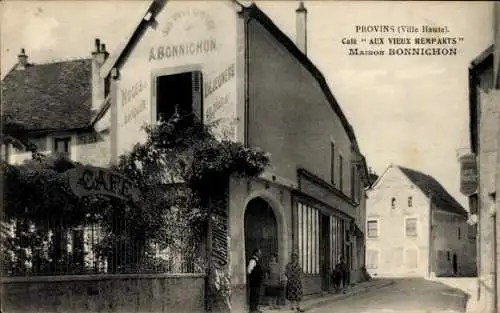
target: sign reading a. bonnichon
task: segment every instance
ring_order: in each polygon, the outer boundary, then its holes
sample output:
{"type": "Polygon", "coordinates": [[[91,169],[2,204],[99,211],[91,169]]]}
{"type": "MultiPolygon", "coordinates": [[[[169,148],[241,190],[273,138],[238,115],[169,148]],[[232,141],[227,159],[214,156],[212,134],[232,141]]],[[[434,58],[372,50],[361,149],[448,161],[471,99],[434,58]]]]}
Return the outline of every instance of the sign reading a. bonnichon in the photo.
{"type": "Polygon", "coordinates": [[[460,158],[461,169],[460,176],[460,190],[463,195],[468,196],[472,195],[477,192],[478,184],[478,176],[477,163],[475,154],[467,154],[460,158]]]}

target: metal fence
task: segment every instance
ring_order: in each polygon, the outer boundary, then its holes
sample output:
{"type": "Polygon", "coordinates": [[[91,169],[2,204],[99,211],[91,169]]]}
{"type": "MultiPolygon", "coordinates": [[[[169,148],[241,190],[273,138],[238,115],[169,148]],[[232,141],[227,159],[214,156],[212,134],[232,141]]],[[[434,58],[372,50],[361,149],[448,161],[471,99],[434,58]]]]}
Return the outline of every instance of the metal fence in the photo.
{"type": "Polygon", "coordinates": [[[188,226],[181,224],[173,228],[173,232],[180,234],[171,238],[166,242],[146,240],[130,235],[129,226],[123,221],[113,227],[120,230],[119,233],[97,223],[90,223],[82,226],[68,228],[59,223],[47,223],[47,225],[35,225],[29,221],[18,221],[2,222],[1,233],[1,274],[5,276],[68,275],[110,273],[201,273],[205,272],[204,263],[205,239],[197,240],[191,235],[192,231],[188,226]]]}

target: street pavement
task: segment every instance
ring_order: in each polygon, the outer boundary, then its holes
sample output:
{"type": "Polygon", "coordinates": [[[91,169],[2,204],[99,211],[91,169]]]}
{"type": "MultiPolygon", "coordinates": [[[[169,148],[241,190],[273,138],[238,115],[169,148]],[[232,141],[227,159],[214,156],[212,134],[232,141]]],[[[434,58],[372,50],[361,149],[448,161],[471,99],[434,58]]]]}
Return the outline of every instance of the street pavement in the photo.
{"type": "MultiPolygon", "coordinates": [[[[393,284],[383,288],[372,289],[365,293],[342,299],[329,302],[317,307],[306,310],[311,313],[442,313],[465,312],[468,295],[463,291],[439,282],[415,278],[408,278],[406,279],[395,279],[393,284]]],[[[290,311],[286,309],[282,311],[290,311]]]]}

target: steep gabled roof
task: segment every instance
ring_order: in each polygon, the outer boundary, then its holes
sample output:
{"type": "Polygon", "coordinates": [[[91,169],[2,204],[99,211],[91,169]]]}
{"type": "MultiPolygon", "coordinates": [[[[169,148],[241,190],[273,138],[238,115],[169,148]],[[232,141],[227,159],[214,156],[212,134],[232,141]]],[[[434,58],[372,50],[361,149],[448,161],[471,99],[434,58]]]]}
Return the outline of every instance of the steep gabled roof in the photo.
{"type": "MultiPolygon", "coordinates": [[[[111,72],[111,70],[120,64],[133,47],[136,41],[140,38],[147,26],[149,21],[151,21],[161,10],[167,2],[167,0],[150,0],[145,10],[141,11],[138,19],[137,26],[133,30],[127,37],[125,41],[122,42],[116,52],[111,55],[109,59],[105,62],[100,71],[101,77],[107,77],[111,72]]],[[[243,6],[236,0],[227,0],[241,8],[243,6]]]]}
{"type": "Polygon", "coordinates": [[[468,215],[467,211],[458,203],[454,197],[450,195],[446,189],[433,177],[424,173],[415,170],[400,166],[398,167],[408,179],[420,189],[426,196],[431,198],[432,202],[438,206],[440,210],[446,211],[452,213],[458,214],[466,216],[468,215]]]}
{"type": "MultiPolygon", "coordinates": [[[[352,143],[354,150],[361,156],[359,161],[363,164],[363,168],[366,173],[364,176],[368,176],[366,162],[360,151],[353,129],[330,90],[323,75],[304,53],[301,52],[292,40],[283,33],[268,16],[253,3],[247,7],[241,1],[233,0],[229,0],[235,7],[242,11],[246,18],[253,18],[260,22],[314,77],[317,81],[330,105],[341,121],[343,127],[352,143]]],[[[101,77],[107,77],[113,68],[120,64],[143,34],[149,22],[159,13],[166,3],[166,0],[151,0],[145,11],[141,12],[137,25],[120,47],[105,63],[101,69],[101,77]]],[[[109,109],[104,106],[103,110],[109,109]]]]}
{"type": "Polygon", "coordinates": [[[91,120],[92,85],[91,81],[92,59],[81,59],[54,63],[31,65],[22,70],[14,69],[10,71],[2,81],[2,114],[8,114],[28,132],[39,131],[63,131],[87,128],[91,120]]]}

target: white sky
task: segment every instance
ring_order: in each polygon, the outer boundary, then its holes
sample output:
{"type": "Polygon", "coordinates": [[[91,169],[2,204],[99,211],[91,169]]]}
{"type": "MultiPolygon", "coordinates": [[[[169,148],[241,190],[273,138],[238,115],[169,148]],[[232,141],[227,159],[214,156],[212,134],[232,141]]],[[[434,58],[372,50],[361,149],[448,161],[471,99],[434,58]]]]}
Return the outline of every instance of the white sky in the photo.
{"type": "MultiPolygon", "coordinates": [[[[457,149],[469,147],[468,122],[468,92],[467,69],[470,61],[491,44],[493,23],[492,2],[431,2],[305,1],[308,12],[308,55],[325,76],[336,98],[354,129],[361,149],[371,167],[380,175],[391,162],[423,171],[435,177],[466,207],[466,200],[459,192],[459,165],[456,157],[457,149]],[[342,38],[354,35],[354,25],[369,25],[447,25],[450,31],[449,36],[464,37],[458,57],[349,57],[340,43],[342,38]]],[[[102,38],[111,53],[136,25],[138,11],[148,3],[141,1],[2,1],[1,5],[1,73],[3,78],[15,63],[20,48],[25,48],[30,60],[36,63],[52,62],[57,60],[89,57],[96,37],[102,38]]],[[[296,1],[255,1],[290,38],[294,39],[296,1]]]]}

